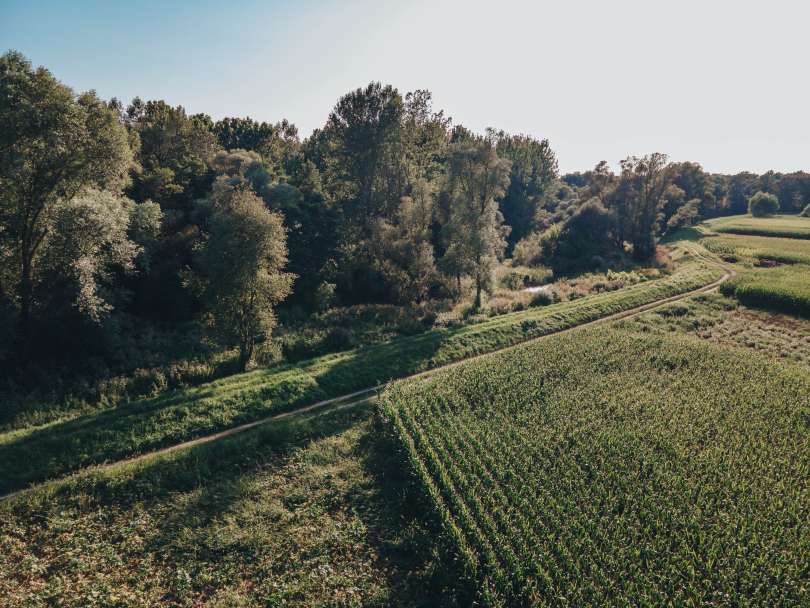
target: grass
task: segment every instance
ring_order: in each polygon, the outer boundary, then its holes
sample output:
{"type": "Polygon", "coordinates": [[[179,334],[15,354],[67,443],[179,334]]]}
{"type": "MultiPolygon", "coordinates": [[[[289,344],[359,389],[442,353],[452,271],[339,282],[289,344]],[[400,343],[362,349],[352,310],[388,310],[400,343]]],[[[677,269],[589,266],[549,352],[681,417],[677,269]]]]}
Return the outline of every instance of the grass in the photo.
{"type": "MultiPolygon", "coordinates": [[[[619,323],[637,330],[649,332],[689,334],[714,343],[761,353],[771,358],[782,359],[810,366],[810,320],[800,319],[786,315],[750,309],[739,304],[736,300],[716,293],[698,295],[619,323]]],[[[748,353],[739,355],[745,357],[748,353]]]]}
{"type": "Polygon", "coordinates": [[[229,377],[189,389],[38,427],[21,429],[0,434],[0,493],[12,491],[34,483],[66,474],[86,466],[121,459],[187,440],[333,396],[341,395],[383,382],[512,345],[702,286],[719,277],[723,271],[698,261],[686,261],[673,276],[554,305],[503,315],[478,324],[452,329],[435,330],[383,344],[326,356],[288,366],[259,370],[229,377]]]}
{"type": "Polygon", "coordinates": [[[803,239],[810,239],[810,218],[805,218],[795,215],[780,215],[764,218],[758,218],[748,215],[740,215],[711,219],[705,223],[715,232],[747,235],[770,236],[803,239]]]}
{"type": "Polygon", "coordinates": [[[734,296],[745,305],[810,317],[810,265],[795,264],[795,265],[764,269],[755,269],[745,272],[721,287],[723,294],[734,296]]]}
{"type": "Polygon", "coordinates": [[[771,260],[784,263],[797,263],[810,264],[810,240],[791,238],[767,237],[728,234],[704,239],[701,244],[711,251],[718,254],[762,260],[771,260]]]}
{"type": "Polygon", "coordinates": [[[481,605],[711,605],[794,606],[810,604],[810,376],[806,370],[687,337],[650,334],[605,326],[566,334],[480,359],[428,377],[397,382],[381,398],[381,415],[403,448],[405,465],[418,476],[471,578],[477,583],[481,605]]]}
{"type": "Polygon", "coordinates": [[[234,438],[137,463],[86,472],[0,504],[0,603],[6,608],[52,605],[75,607],[182,606],[419,606],[438,601],[447,606],[462,605],[450,587],[453,570],[445,567],[433,527],[414,518],[408,494],[408,481],[391,468],[386,448],[376,440],[368,407],[269,425],[234,438]]]}

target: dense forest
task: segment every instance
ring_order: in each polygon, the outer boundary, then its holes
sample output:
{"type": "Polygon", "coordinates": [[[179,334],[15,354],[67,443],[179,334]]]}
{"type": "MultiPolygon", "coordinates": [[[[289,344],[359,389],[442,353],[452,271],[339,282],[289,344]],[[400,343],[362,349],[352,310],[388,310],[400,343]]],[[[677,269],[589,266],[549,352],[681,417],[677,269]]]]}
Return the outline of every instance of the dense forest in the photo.
{"type": "Polygon", "coordinates": [[[352,331],[335,311],[406,311],[413,332],[430,326],[441,308],[465,301],[474,312],[494,289],[497,268],[503,265],[550,269],[556,277],[656,262],[658,240],[669,232],[713,216],[745,213],[754,193],[772,194],[783,213],[799,213],[810,201],[810,173],[712,175],[695,162],[672,162],[661,152],[622,160],[617,173],[604,160],[590,171],[561,175],[549,140],[492,129],[475,134],[433,106],[429,90],[407,92],[375,82],[341,96],[321,127],[304,139],[287,119],[272,124],[239,117],[214,119],[159,100],[105,101],[92,92],[78,94],[15,51],[0,56],[0,367],[0,399],[7,405],[1,417],[6,421],[29,401],[118,399],[216,375],[221,371],[303,356],[312,351],[283,337],[317,318],[333,324],[318,349],[337,350],[353,345],[352,331]]]}

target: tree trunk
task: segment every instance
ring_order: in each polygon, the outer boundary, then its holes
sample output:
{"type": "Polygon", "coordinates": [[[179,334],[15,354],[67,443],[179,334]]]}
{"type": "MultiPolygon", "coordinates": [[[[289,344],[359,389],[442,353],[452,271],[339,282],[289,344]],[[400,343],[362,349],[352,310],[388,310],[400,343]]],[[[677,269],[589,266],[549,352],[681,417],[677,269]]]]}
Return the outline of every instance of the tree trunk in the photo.
{"type": "Polygon", "coordinates": [[[240,352],[238,361],[239,371],[245,371],[252,358],[254,347],[254,342],[252,338],[247,338],[240,341],[240,352]]]}
{"type": "Polygon", "coordinates": [[[19,352],[23,360],[27,359],[29,353],[31,330],[31,314],[33,295],[33,285],[31,261],[25,256],[23,260],[19,287],[20,299],[20,313],[18,321],[18,328],[19,352]]]}
{"type": "Polygon", "coordinates": [[[481,308],[482,298],[481,299],[482,291],[482,287],[480,275],[476,274],[476,286],[475,309],[477,310],[481,308]]]}

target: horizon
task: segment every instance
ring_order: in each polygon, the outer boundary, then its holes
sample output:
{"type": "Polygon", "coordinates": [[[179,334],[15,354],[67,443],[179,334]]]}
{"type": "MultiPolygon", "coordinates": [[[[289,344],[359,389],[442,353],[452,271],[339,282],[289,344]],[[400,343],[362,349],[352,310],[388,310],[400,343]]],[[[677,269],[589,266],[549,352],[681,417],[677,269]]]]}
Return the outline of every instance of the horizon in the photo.
{"type": "Polygon", "coordinates": [[[810,169],[810,125],[802,118],[810,87],[801,77],[801,27],[810,10],[775,1],[762,13],[755,4],[722,2],[705,8],[693,1],[652,11],[643,3],[629,1],[611,9],[589,1],[575,5],[521,7],[516,2],[502,2],[494,12],[481,3],[444,2],[400,4],[354,1],[337,5],[321,0],[303,5],[285,1],[266,4],[250,0],[223,11],[211,2],[180,2],[164,8],[155,2],[111,6],[96,0],[73,3],[46,1],[32,5],[13,0],[0,9],[0,49],[21,51],[35,66],[43,66],[77,92],[93,89],[104,99],[160,99],[212,117],[241,116],[274,123],[286,117],[298,127],[302,139],[324,124],[339,96],[375,80],[395,86],[402,94],[420,88],[431,90],[435,108],[478,133],[488,127],[549,139],[563,173],[588,170],[604,159],[615,169],[620,159],[656,151],[668,154],[673,161],[697,161],[710,173],[789,172],[810,169]],[[628,79],[616,57],[631,65],[628,79]]]}

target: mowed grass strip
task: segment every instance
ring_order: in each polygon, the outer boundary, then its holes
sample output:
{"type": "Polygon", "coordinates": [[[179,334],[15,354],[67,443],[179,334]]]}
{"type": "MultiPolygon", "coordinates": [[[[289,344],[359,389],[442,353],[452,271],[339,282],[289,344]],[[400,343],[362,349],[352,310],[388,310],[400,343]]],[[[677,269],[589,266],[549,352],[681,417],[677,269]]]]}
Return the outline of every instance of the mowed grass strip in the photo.
{"type": "Polygon", "coordinates": [[[342,395],[394,379],[488,352],[700,287],[722,276],[723,272],[719,267],[688,261],[674,275],[612,292],[599,294],[560,304],[503,315],[482,323],[451,330],[437,330],[375,346],[326,356],[285,367],[256,370],[150,400],[139,401],[117,408],[35,428],[13,431],[0,435],[0,493],[16,490],[32,483],[63,475],[89,465],[117,460],[204,435],[331,397],[342,395]]]}
{"type": "Polygon", "coordinates": [[[404,466],[416,473],[457,550],[458,558],[479,583],[479,603],[492,606],[701,605],[797,606],[810,604],[810,375],[802,368],[777,363],[756,354],[741,358],[739,352],[688,337],[653,335],[606,326],[566,334],[479,359],[431,376],[397,382],[381,396],[380,415],[404,450],[404,466]]]}
{"type": "Polygon", "coordinates": [[[745,305],[755,307],[785,312],[810,318],[810,265],[796,264],[794,265],[763,269],[755,269],[745,272],[721,287],[722,294],[733,296],[745,305]]]}
{"type": "Polygon", "coordinates": [[[786,263],[797,263],[810,264],[810,240],[787,238],[727,234],[721,236],[704,238],[700,243],[714,253],[750,258],[770,260],[786,263]]]}
{"type": "Polygon", "coordinates": [[[806,218],[795,215],[779,215],[771,217],[760,218],[747,215],[734,216],[717,218],[705,222],[715,232],[748,235],[771,236],[802,239],[810,239],[810,218],[806,218]]]}

